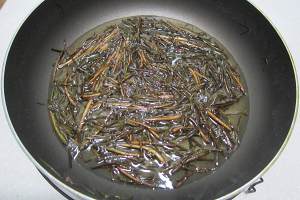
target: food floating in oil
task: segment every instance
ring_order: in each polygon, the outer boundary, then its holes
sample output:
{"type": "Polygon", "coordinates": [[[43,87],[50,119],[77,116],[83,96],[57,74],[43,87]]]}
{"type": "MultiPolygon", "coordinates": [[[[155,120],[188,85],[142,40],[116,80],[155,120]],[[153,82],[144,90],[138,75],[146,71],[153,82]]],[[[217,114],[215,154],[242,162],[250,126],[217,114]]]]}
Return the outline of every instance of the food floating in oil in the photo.
{"type": "Polygon", "coordinates": [[[77,47],[70,47],[58,50],[59,56],[55,64],[50,84],[49,101],[48,107],[52,124],[55,132],[61,141],[66,147],[72,159],[83,160],[91,170],[108,170],[112,180],[141,185],[147,187],[172,189],[180,187],[191,177],[197,174],[204,175],[210,174],[238,148],[241,136],[241,123],[247,116],[246,86],[238,67],[226,49],[213,38],[206,33],[188,24],[165,18],[146,16],[139,16],[121,19],[107,25],[99,31],[91,34],[77,43],[77,47]]]}

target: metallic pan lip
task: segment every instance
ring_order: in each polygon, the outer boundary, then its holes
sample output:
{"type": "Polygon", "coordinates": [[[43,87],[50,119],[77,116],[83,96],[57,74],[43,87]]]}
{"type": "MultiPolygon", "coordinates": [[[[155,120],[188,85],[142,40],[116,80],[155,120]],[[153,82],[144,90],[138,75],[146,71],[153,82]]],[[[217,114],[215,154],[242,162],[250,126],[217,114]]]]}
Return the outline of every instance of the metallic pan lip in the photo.
{"type": "MultiPolygon", "coordinates": [[[[84,199],[94,199],[84,194],[79,192],[71,187],[70,187],[55,177],[40,165],[32,156],[25,147],[18,136],[12,124],[8,113],[5,99],[4,88],[4,80],[5,68],[9,51],[10,51],[12,44],[17,34],[22,26],[26,20],[33,12],[37,8],[45,1],[36,4],[28,14],[22,21],[10,42],[9,47],[6,51],[5,59],[4,59],[2,68],[1,77],[1,92],[2,104],[6,119],[10,129],[19,145],[23,151],[34,165],[36,166],[39,171],[50,179],[54,184],[63,189],[63,191],[71,194],[71,196],[75,196],[84,199]]],[[[284,41],[282,36],[277,29],[273,24],[269,18],[256,6],[252,3],[248,1],[251,5],[257,9],[268,21],[272,26],[280,38],[289,54],[290,59],[292,63],[294,74],[296,82],[296,102],[294,114],[292,123],[287,136],[281,147],[277,153],[274,157],[264,169],[255,177],[247,183],[235,190],[224,196],[218,199],[227,199],[235,196],[244,191],[255,181],[268,171],[275,162],[279,157],[283,151],[287,144],[291,136],[297,117],[299,106],[299,86],[296,68],[295,63],[285,41],[284,41]]]]}
{"type": "Polygon", "coordinates": [[[23,144],[19,137],[18,136],[13,126],[8,113],[5,99],[4,86],[4,81],[5,69],[8,56],[10,50],[13,42],[14,41],[17,34],[26,20],[43,2],[44,4],[44,0],[35,5],[22,21],[19,25],[12,39],[11,40],[6,52],[1,72],[1,78],[0,85],[2,104],[6,119],[9,127],[12,133],[18,144],[26,155],[38,170],[47,177],[57,186],[65,192],[70,193],[72,197],[73,196],[78,197],[82,199],[92,200],[94,199],[70,187],[58,179],[50,173],[42,166],[36,161],[23,144]]]}
{"type": "Polygon", "coordinates": [[[231,198],[247,190],[253,183],[264,175],[275,163],[283,151],[287,144],[289,140],[294,129],[294,128],[298,114],[299,106],[299,82],[295,63],[293,58],[291,52],[288,47],[287,44],[283,38],[282,35],[276,27],[268,17],[264,14],[262,10],[261,10],[255,5],[249,1],[247,0],[247,2],[253,6],[260,14],[264,16],[271,25],[279,37],[282,42],[283,42],[284,46],[288,53],[291,61],[294,73],[296,86],[296,102],[295,109],[292,122],[290,128],[286,137],[282,145],[275,156],[273,158],[265,168],[255,177],[239,188],[226,195],[222,197],[218,198],[218,200],[223,200],[231,198]]]}

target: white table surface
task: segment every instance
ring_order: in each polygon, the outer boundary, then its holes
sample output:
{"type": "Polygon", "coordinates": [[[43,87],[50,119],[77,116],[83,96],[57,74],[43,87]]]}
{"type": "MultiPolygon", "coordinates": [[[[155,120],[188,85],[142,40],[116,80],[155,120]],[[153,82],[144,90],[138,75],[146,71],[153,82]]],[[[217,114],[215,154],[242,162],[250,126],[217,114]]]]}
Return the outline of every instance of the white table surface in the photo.
{"type": "MultiPolygon", "coordinates": [[[[3,109],[1,104],[0,109],[0,199],[14,200],[21,199],[66,199],[49,185],[38,172],[33,165],[21,150],[10,131],[4,115],[3,109]]],[[[276,163],[264,176],[265,182],[257,187],[257,192],[253,194],[241,194],[237,199],[250,199],[248,200],[258,199],[262,200],[281,199],[293,200],[300,199],[300,174],[299,170],[300,164],[300,157],[298,153],[300,144],[300,118],[299,115],[292,135],[286,148],[276,163]]],[[[300,72],[300,67],[298,65],[300,62],[300,53],[299,49],[300,45],[300,0],[249,0],[255,5],[266,15],[281,33],[289,48],[295,61],[298,72],[300,72]]],[[[18,28],[25,18],[43,0],[7,0],[0,12],[0,68],[2,66],[8,46],[18,28]]],[[[300,77],[300,73],[298,73],[298,77],[300,77]]]]}

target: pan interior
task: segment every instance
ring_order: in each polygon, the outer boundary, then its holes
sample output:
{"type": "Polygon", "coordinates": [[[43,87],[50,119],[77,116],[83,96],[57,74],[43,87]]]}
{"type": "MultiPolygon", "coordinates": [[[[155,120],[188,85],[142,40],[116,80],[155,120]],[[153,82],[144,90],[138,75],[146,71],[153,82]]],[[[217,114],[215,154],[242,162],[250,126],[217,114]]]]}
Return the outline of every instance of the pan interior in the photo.
{"type": "MultiPolygon", "coordinates": [[[[84,42],[90,39],[96,35],[101,34],[110,27],[121,24],[123,20],[146,19],[154,19],[158,21],[162,20],[166,22],[170,22],[171,24],[175,25],[183,30],[186,30],[197,34],[203,38],[207,39],[214,44],[218,46],[228,59],[228,61],[233,68],[241,75],[241,81],[245,88],[247,88],[244,76],[238,65],[238,64],[228,50],[215,38],[214,38],[207,33],[195,26],[191,24],[186,23],[182,21],[169,18],[165,17],[153,16],[132,16],[130,17],[121,18],[106,22],[90,30],[82,35],[74,41],[71,45],[67,47],[67,51],[69,55],[73,55],[77,52],[75,51],[80,48],[84,42]]],[[[228,115],[228,122],[233,125],[238,132],[239,141],[241,141],[244,131],[245,133],[248,118],[249,108],[249,99],[247,95],[241,97],[238,101],[230,106],[226,106],[226,109],[223,110],[224,113],[228,113],[233,115],[228,115]]],[[[89,151],[85,153],[81,152],[79,155],[75,152],[71,154],[76,154],[76,159],[73,161],[78,161],[80,165],[84,166],[88,171],[97,164],[92,161],[88,162],[84,161],[87,159],[84,155],[90,155],[89,151]]],[[[107,169],[93,170],[92,171],[102,178],[112,179],[111,169],[108,167],[107,169]]],[[[231,152],[229,155],[226,155],[226,160],[223,154],[218,154],[217,165],[217,170],[230,156],[231,152]]],[[[209,174],[210,173],[198,173],[189,178],[186,184],[209,174]]],[[[52,73],[51,77],[55,77],[56,73],[59,79],[59,73],[61,69],[54,69],[52,73]]],[[[50,84],[49,96],[50,98],[52,93],[53,87],[53,82],[51,79],[50,84]]],[[[204,168],[210,166],[209,163],[204,162],[198,166],[204,168]]],[[[61,79],[60,82],[64,82],[61,79]]],[[[55,131],[55,128],[52,129],[55,131]]],[[[180,179],[180,176],[177,177],[180,179]]],[[[63,173],[67,173],[66,171],[63,173]]],[[[63,67],[66,68],[67,66],[63,67]]]]}

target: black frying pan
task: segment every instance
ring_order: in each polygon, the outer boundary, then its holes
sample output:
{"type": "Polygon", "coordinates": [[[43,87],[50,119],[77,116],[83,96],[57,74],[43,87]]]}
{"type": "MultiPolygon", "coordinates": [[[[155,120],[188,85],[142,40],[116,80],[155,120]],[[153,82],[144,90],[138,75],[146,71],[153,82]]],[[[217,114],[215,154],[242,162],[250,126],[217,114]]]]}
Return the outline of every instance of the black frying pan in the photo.
{"type": "Polygon", "coordinates": [[[7,113],[17,139],[39,170],[59,187],[74,198],[104,198],[105,194],[112,199],[118,196],[127,199],[210,199],[222,197],[227,198],[231,197],[242,191],[264,172],[271,165],[285,145],[289,136],[297,104],[297,85],[292,61],[287,49],[276,31],[263,15],[247,1],[235,0],[166,0],[162,1],[156,0],[59,0],[55,1],[47,0],[40,5],[28,18],[18,32],[13,42],[8,55],[4,75],[4,91],[7,113]],[[239,64],[246,79],[250,101],[250,113],[247,128],[240,147],[224,165],[214,173],[202,179],[193,182],[173,191],[159,190],[154,191],[150,189],[112,182],[107,179],[99,177],[75,163],[69,168],[67,153],[59,141],[54,135],[48,118],[47,105],[48,87],[53,63],[57,55],[49,50],[54,47],[61,47],[65,38],[69,44],[85,32],[102,23],[113,19],[133,15],[153,15],[164,16],[181,20],[197,26],[204,30],[217,39],[229,50],[239,64]]]}

